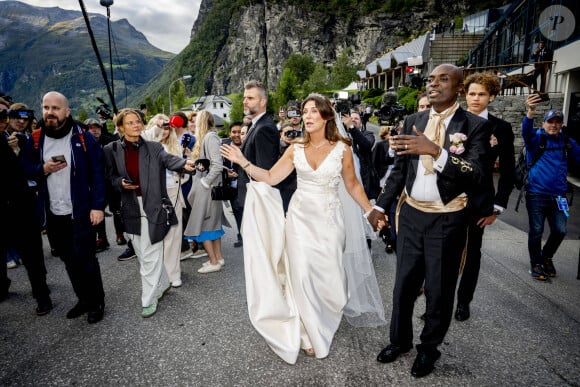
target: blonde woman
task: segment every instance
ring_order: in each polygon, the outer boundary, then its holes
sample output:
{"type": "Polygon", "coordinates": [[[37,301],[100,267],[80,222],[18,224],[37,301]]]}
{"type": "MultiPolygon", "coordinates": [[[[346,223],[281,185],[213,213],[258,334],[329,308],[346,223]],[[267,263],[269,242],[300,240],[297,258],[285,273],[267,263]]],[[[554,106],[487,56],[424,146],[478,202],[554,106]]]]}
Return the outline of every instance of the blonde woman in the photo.
{"type": "Polygon", "coordinates": [[[221,141],[214,126],[214,117],[208,110],[203,110],[197,113],[196,124],[197,140],[191,154],[191,160],[209,159],[210,164],[209,169],[199,167],[193,178],[192,187],[187,199],[192,209],[184,234],[186,238],[202,244],[209,257],[209,261],[204,264],[198,271],[200,274],[220,271],[224,265],[221,247],[221,238],[224,233],[222,226],[222,219],[223,213],[221,201],[214,201],[211,197],[211,187],[221,183],[222,176],[223,162],[220,152],[221,141]]]}
{"type": "MultiPolygon", "coordinates": [[[[172,287],[176,288],[182,286],[180,261],[181,251],[181,240],[183,235],[182,218],[183,210],[185,202],[179,188],[180,184],[180,174],[166,169],[166,185],[168,197],[173,205],[178,220],[178,224],[172,226],[163,241],[164,266],[167,272],[172,287]]],[[[183,153],[183,149],[178,139],[174,128],[169,125],[169,117],[162,114],[156,114],[150,121],[146,128],[141,134],[144,139],[161,143],[165,151],[170,154],[181,157],[183,153]]],[[[186,174],[185,179],[190,176],[186,174]]]]}

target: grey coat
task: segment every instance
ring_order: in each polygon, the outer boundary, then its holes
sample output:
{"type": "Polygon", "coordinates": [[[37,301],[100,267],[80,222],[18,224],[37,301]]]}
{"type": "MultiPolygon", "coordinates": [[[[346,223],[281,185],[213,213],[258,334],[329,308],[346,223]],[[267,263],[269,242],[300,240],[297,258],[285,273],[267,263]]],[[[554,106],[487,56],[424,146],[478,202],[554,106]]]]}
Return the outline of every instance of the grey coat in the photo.
{"type": "Polygon", "coordinates": [[[202,141],[200,151],[200,159],[209,159],[211,163],[208,171],[203,172],[197,171],[193,178],[191,191],[187,197],[192,209],[184,235],[189,236],[198,236],[204,231],[212,231],[221,230],[222,224],[229,228],[229,223],[224,219],[222,201],[212,200],[211,195],[211,187],[215,186],[222,182],[222,178],[223,160],[220,153],[221,140],[215,131],[211,131],[206,134],[202,141]]]}
{"type": "MultiPolygon", "coordinates": [[[[162,241],[171,226],[179,223],[173,210],[169,213],[162,207],[162,198],[168,198],[166,187],[166,169],[178,172],[182,171],[186,160],[170,154],[165,151],[160,143],[146,141],[140,138],[139,157],[139,177],[142,195],[144,211],[148,222],[149,236],[152,244],[162,241]]],[[[132,190],[124,190],[120,181],[128,176],[126,169],[124,145],[121,139],[109,144],[104,148],[107,176],[114,188],[121,192],[121,213],[125,228],[125,233],[141,235],[141,221],[145,219],[141,217],[136,193],[132,190]]]]}

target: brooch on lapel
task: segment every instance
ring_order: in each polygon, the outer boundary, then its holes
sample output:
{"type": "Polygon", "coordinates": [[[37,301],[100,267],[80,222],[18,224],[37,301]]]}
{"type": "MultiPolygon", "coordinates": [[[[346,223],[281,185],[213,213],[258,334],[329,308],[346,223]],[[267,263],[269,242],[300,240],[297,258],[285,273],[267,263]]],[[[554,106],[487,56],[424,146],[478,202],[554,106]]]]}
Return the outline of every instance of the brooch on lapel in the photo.
{"type": "Polygon", "coordinates": [[[466,139],[467,141],[467,136],[460,132],[456,132],[458,133],[450,134],[449,136],[450,142],[450,146],[449,150],[450,152],[458,155],[463,153],[465,150],[463,143],[466,139]]]}
{"type": "Polygon", "coordinates": [[[490,139],[490,143],[491,147],[494,147],[498,145],[498,141],[496,137],[492,134],[490,139]]]}

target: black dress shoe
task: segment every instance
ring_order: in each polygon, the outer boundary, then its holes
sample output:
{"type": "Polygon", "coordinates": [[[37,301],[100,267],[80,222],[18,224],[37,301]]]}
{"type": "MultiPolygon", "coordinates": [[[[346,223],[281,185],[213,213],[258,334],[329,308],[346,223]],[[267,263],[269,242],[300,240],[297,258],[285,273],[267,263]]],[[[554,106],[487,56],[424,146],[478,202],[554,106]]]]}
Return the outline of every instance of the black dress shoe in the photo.
{"type": "Polygon", "coordinates": [[[458,303],[457,306],[455,314],[455,319],[459,321],[464,321],[470,318],[470,309],[468,304],[462,304],[458,303]]]}
{"type": "Polygon", "coordinates": [[[100,304],[95,308],[90,308],[92,309],[88,311],[87,321],[89,324],[93,324],[98,322],[102,320],[104,315],[104,304],[100,304]]]}
{"type": "Polygon", "coordinates": [[[53,309],[53,305],[50,298],[46,298],[48,299],[40,300],[37,302],[36,315],[38,316],[42,316],[47,314],[53,309]]]}
{"type": "Polygon", "coordinates": [[[419,351],[414,362],[411,370],[411,374],[415,377],[422,377],[427,375],[431,373],[434,369],[435,362],[440,358],[441,354],[438,350],[434,350],[429,352],[423,351],[419,351]]]}
{"type": "Polygon", "coordinates": [[[386,347],[379,353],[377,357],[377,361],[383,363],[390,363],[394,361],[402,354],[406,353],[410,351],[411,347],[401,347],[391,344],[386,347]]]}
{"type": "Polygon", "coordinates": [[[241,240],[239,240],[235,242],[233,246],[236,248],[244,246],[243,245],[243,241],[241,240]]]}
{"type": "Polygon", "coordinates": [[[69,311],[66,316],[67,319],[72,319],[77,318],[84,314],[88,312],[88,308],[86,304],[79,302],[70,310],[69,311]]]}

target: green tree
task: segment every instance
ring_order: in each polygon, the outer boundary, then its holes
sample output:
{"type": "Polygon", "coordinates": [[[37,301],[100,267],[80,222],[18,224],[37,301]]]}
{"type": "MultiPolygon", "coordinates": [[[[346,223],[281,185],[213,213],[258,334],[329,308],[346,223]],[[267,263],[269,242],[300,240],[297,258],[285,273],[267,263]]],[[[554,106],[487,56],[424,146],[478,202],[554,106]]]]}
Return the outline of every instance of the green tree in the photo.
{"type": "Polygon", "coordinates": [[[77,120],[81,122],[83,122],[87,119],[89,118],[88,112],[83,108],[81,108],[78,112],[77,116],[77,120]]]}
{"type": "Polygon", "coordinates": [[[323,64],[317,63],[314,68],[314,70],[311,74],[308,80],[304,83],[302,88],[305,96],[313,92],[317,92],[320,93],[326,91],[329,87],[329,73],[323,64]]]}
{"type": "Polygon", "coordinates": [[[356,79],[356,67],[351,64],[349,58],[350,48],[345,49],[347,50],[343,50],[337,60],[336,64],[331,68],[330,79],[330,87],[334,89],[341,89],[347,87],[352,81],[356,79]]]}
{"type": "Polygon", "coordinates": [[[279,82],[276,90],[274,99],[277,106],[286,105],[288,101],[296,98],[295,92],[297,81],[297,76],[288,68],[284,68],[281,78],[279,82]]]}
{"type": "Polygon", "coordinates": [[[182,80],[174,84],[171,88],[171,92],[170,94],[172,99],[171,104],[173,111],[176,111],[185,106],[185,102],[187,98],[186,96],[185,87],[182,80]]]}
{"type": "Polygon", "coordinates": [[[230,116],[230,122],[241,121],[242,121],[243,117],[244,117],[243,106],[243,93],[239,93],[231,95],[228,97],[232,100],[232,104],[229,116],[230,116]]]}
{"type": "Polygon", "coordinates": [[[307,80],[308,80],[315,68],[315,64],[312,55],[308,54],[304,55],[292,53],[286,62],[283,70],[289,69],[296,77],[296,86],[299,87],[307,80]]]}

